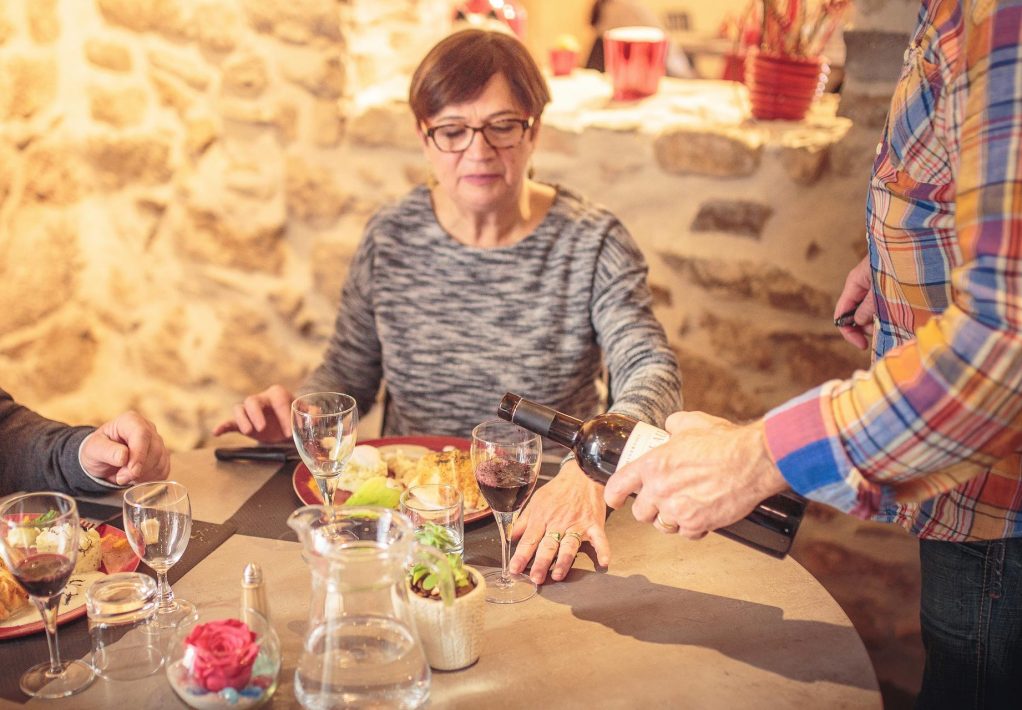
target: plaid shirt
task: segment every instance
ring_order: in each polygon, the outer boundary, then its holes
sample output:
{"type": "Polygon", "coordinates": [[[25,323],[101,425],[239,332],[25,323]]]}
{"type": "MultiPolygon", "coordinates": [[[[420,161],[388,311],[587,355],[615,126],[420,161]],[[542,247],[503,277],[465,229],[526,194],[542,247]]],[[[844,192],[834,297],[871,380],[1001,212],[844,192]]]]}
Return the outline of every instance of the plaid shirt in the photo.
{"type": "Polygon", "coordinates": [[[1018,452],[1022,443],[1022,5],[1022,0],[924,0],[894,96],[872,172],[867,208],[867,229],[876,305],[873,366],[845,381],[832,381],[770,412],[764,420],[769,451],[794,490],[858,516],[897,521],[921,538],[962,541],[1022,536],[1022,477],[1018,452]]]}

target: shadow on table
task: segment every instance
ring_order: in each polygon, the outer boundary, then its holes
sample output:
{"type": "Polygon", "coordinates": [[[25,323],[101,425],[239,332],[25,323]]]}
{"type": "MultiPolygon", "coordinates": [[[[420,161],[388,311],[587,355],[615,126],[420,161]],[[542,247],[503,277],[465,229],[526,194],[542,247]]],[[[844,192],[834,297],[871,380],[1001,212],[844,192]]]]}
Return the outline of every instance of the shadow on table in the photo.
{"type": "Polygon", "coordinates": [[[654,583],[641,574],[624,577],[574,568],[564,584],[543,586],[542,597],[551,602],[570,605],[572,614],[580,620],[598,623],[619,633],[649,643],[698,646],[714,650],[741,662],[801,682],[827,682],[873,690],[856,668],[848,668],[833,652],[834,647],[862,643],[853,628],[817,621],[783,619],[783,611],[778,607],[654,583]]]}

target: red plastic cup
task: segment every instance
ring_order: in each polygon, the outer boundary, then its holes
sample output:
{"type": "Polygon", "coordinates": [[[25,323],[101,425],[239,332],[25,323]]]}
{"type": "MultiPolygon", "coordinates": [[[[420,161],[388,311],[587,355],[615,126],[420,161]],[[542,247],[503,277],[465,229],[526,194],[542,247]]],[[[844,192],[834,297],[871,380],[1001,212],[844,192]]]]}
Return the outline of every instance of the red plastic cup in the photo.
{"type": "Polygon", "coordinates": [[[549,53],[549,60],[552,73],[555,76],[563,76],[570,75],[577,65],[578,52],[568,49],[551,49],[549,53]]]}
{"type": "Polygon", "coordinates": [[[606,71],[612,79],[615,100],[630,101],[650,96],[656,93],[660,78],[664,76],[668,41],[662,30],[652,27],[621,27],[608,30],[603,37],[606,71]]]}

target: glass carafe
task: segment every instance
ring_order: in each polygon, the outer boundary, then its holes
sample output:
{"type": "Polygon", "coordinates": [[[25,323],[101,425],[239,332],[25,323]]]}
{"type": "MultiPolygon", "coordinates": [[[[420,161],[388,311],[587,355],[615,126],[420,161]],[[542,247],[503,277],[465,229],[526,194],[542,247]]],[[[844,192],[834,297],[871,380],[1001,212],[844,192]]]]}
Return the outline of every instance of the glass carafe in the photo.
{"type": "Polygon", "coordinates": [[[411,521],[396,511],[387,508],[306,506],[292,513],[287,524],[297,532],[312,575],[312,595],[302,655],[295,673],[295,695],[303,707],[312,709],[346,707],[373,708],[415,708],[424,705],[429,697],[430,671],[409,605],[406,578],[408,564],[423,562],[438,574],[443,598],[454,599],[453,584],[448,563],[439,551],[415,544],[411,521]]]}

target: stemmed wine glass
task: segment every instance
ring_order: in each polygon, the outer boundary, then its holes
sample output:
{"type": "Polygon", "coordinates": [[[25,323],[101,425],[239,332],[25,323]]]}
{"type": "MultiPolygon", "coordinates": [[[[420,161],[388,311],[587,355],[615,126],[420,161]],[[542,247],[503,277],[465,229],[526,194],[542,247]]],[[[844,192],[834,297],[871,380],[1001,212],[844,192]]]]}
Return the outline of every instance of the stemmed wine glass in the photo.
{"type": "Polygon", "coordinates": [[[542,459],[542,441],[540,436],[504,420],[494,419],[479,424],[472,432],[471,456],[477,481],[482,494],[489,504],[498,523],[502,546],[502,568],[500,572],[493,570],[483,575],[487,582],[487,601],[498,603],[517,603],[536,595],[537,585],[526,575],[509,573],[511,551],[510,535],[515,514],[521,510],[534,489],[542,459]]]}
{"type": "Polygon", "coordinates": [[[355,445],[358,414],[355,400],[349,395],[331,392],[320,392],[303,395],[294,400],[291,407],[292,431],[297,450],[318,485],[324,505],[332,505],[338,479],[347,464],[355,445]]]}
{"type": "Polygon", "coordinates": [[[20,689],[29,696],[50,699],[68,696],[86,689],[95,678],[91,665],[79,660],[61,661],[57,636],[57,614],[62,592],[73,571],[78,553],[80,529],[77,508],[73,499],[64,494],[43,492],[22,495],[5,502],[0,509],[0,553],[15,578],[27,592],[42,616],[49,650],[49,662],[37,664],[26,671],[20,679],[20,689]]]}
{"type": "Polygon", "coordinates": [[[123,517],[127,539],[134,552],[157,573],[159,597],[155,626],[161,630],[171,629],[196,610],[191,602],[176,598],[167,579],[168,570],[179,561],[189,542],[192,520],[189,496],[186,487],[174,481],[157,481],[137,485],[125,491],[123,499],[123,517]]]}

